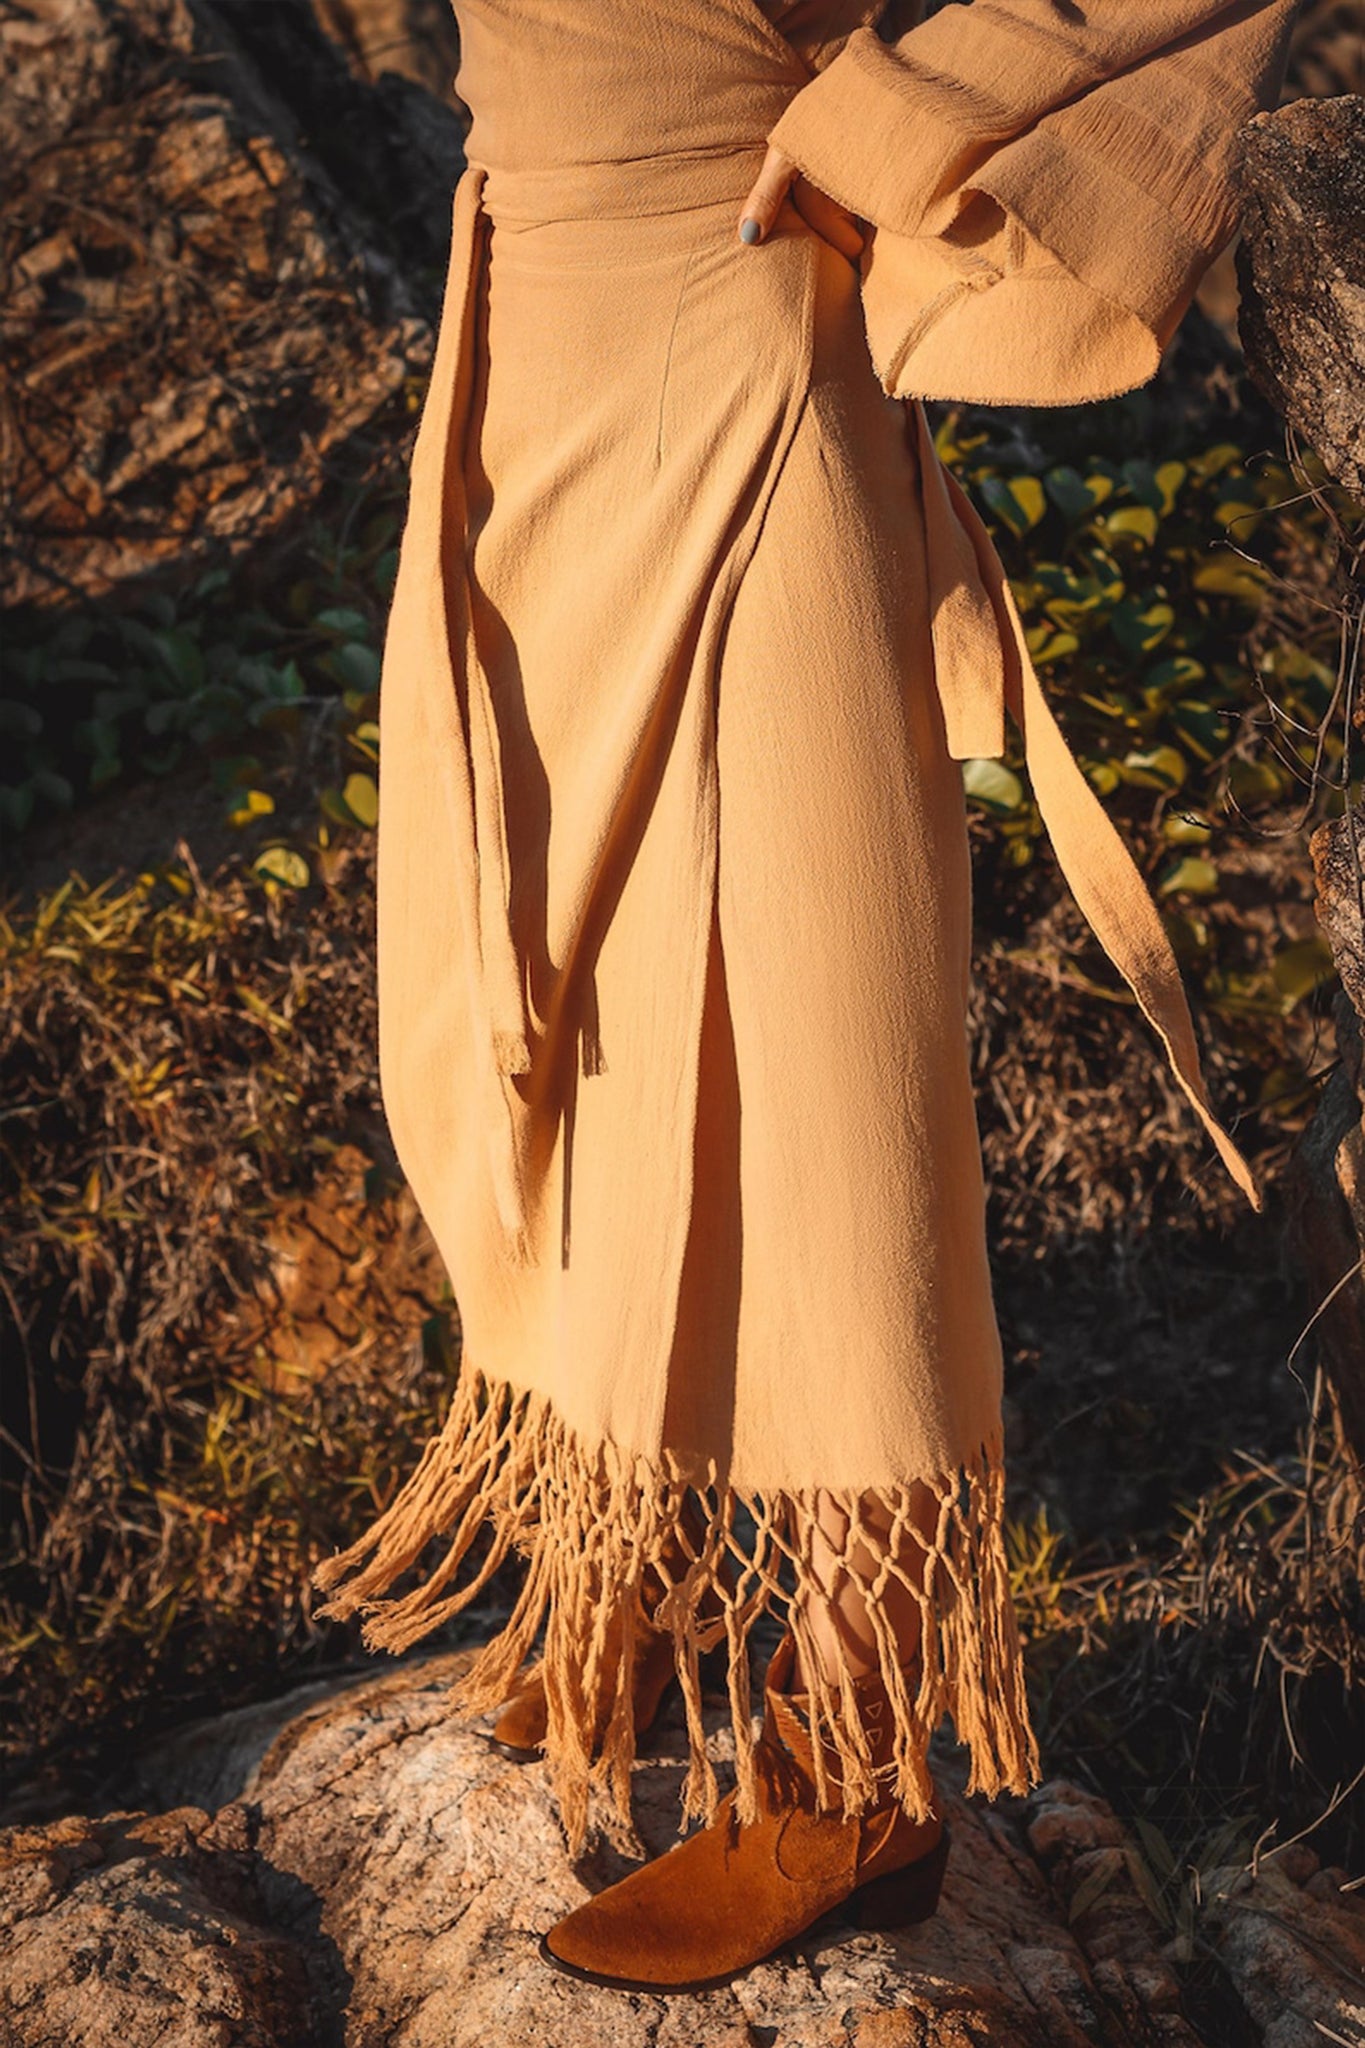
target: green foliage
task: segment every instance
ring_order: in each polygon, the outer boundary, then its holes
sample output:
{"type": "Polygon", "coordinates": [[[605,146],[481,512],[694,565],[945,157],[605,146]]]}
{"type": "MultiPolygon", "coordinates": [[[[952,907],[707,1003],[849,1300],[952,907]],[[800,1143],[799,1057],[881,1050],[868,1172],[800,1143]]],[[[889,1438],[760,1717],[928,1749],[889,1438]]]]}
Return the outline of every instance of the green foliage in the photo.
{"type": "MultiPolygon", "coordinates": [[[[0,839],[16,837],[55,812],[70,811],[128,777],[167,775],[189,760],[204,757],[230,821],[264,846],[255,872],[273,885],[296,886],[312,878],[313,864],[296,848],[287,859],[266,825],[275,803],[264,783],[272,760],[302,737],[306,711],[334,707],[350,745],[369,767],[376,760],[379,645],[396,569],[400,509],[391,503],[338,543],[319,526],[301,544],[303,574],[293,558],[236,572],[216,567],[180,591],[146,584],[105,605],[83,604],[59,615],[39,610],[9,614],[0,659],[0,734],[8,743],[0,776],[0,839]]],[[[351,831],[372,829],[378,805],[371,776],[362,772],[320,798],[325,819],[351,831]]],[[[323,831],[317,846],[323,867],[336,834],[323,831]]]]}
{"type": "MultiPolygon", "coordinates": [[[[1343,735],[1328,725],[1336,681],[1337,615],[1324,605],[1309,625],[1276,607],[1286,562],[1332,554],[1327,522],[1285,463],[1265,457],[1250,461],[1229,441],[1165,462],[1092,455],[1081,468],[1058,462],[1035,477],[993,452],[988,434],[965,431],[951,413],[936,434],[940,454],[971,490],[1002,554],[1034,662],[1080,765],[1147,867],[1179,958],[1196,975],[1206,1007],[1230,1014],[1285,1015],[1333,974],[1330,952],[1321,940],[1301,942],[1246,973],[1219,958],[1216,928],[1199,907],[1222,892],[1219,848],[1245,825],[1291,802],[1333,816],[1342,808],[1343,735]]],[[[1013,726],[1003,760],[963,763],[966,793],[1011,867],[1029,865],[1044,831],[1013,726]]]]}

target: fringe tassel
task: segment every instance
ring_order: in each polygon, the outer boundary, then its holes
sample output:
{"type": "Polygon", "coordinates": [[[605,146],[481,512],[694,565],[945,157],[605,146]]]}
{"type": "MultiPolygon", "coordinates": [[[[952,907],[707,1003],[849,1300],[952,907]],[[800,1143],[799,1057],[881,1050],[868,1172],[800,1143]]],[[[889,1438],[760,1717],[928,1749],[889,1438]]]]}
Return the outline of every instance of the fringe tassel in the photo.
{"type": "MultiPolygon", "coordinates": [[[[391,1504],[355,1544],[317,1565],[312,1580],[324,1593],[348,1580],[319,1611],[338,1620],[362,1611],[365,1647],[400,1652],[471,1604],[514,1548],[529,1562],[514,1612],[452,1691],[452,1710],[476,1715],[502,1706],[544,1623],[548,1767],[571,1851],[579,1854],[588,1836],[590,1790],[606,1793],[606,1829],[619,1841],[634,1842],[629,1796],[635,1752],[629,1646],[650,1617],[644,1597],[651,1567],[665,1589],[651,1611],[654,1626],[671,1630],[689,1737],[689,1767],[682,1795],[682,1822],[713,1817],[720,1793],[704,1742],[699,1655],[726,1640],[740,1825],[756,1819],[758,1786],[747,1646],[755,1619],[772,1607],[786,1616],[807,1678],[820,1806],[856,1814],[880,1795],[867,1737],[848,1675],[826,1679],[811,1630],[810,1605],[821,1596],[813,1560],[820,1529],[814,1493],[749,1496],[687,1479],[667,1455],[659,1464],[602,1446],[590,1451],[541,1397],[464,1368],[445,1424],[391,1504]],[[448,1538],[444,1556],[413,1591],[380,1598],[437,1535],[448,1538]],[[451,1584],[485,1523],[493,1539],[477,1574],[456,1590],[451,1584]],[[682,1508],[690,1491],[700,1504],[701,1543],[689,1534],[682,1508]],[[821,1736],[839,1758],[839,1786],[823,1770],[821,1736]],[[795,1598],[779,1582],[784,1563],[795,1569],[795,1598]]],[[[913,1518],[910,1487],[859,1496],[827,1493],[849,1521],[836,1563],[865,1593],[894,1722],[895,1793],[912,1820],[925,1817],[932,1797],[926,1747],[945,1712],[970,1753],[969,1793],[1025,1792],[1040,1779],[1038,1750],[1029,1717],[1003,1538],[1004,1476],[1000,1445],[984,1445],[954,1473],[924,1480],[939,1504],[932,1535],[913,1518]],[[881,1597],[894,1579],[913,1594],[922,1618],[918,1681],[912,1693],[881,1597]]]]}

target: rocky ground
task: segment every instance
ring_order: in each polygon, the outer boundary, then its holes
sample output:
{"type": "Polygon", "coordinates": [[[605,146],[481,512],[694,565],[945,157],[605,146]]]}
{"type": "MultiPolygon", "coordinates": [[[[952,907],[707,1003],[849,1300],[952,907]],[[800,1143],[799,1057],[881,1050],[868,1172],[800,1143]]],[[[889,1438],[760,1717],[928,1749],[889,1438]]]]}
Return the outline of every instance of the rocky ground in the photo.
{"type": "MultiPolygon", "coordinates": [[[[938,1916],[901,1934],[855,1934],[833,1917],[726,1989],[672,1998],[619,1993],[567,1980],[538,1957],[538,1932],[627,1866],[604,1845],[576,1864],[567,1860],[542,1766],[513,1766],[489,1746],[482,1725],[449,1717],[445,1691],[471,1650],[422,1655],[296,1690],[281,1700],[203,1722],[133,1758],[110,1788],[110,1811],[0,1832],[0,2037],[9,2047],[162,2048],[389,2048],[836,2048],[1180,2048],[1206,2038],[1183,2013],[1178,1941],[1143,1901],[1141,1860],[1110,1809],[1076,1785],[1054,1778],[1025,1799],[965,1800],[960,1755],[943,1738],[935,1766],[955,1843],[938,1916]]],[[[1365,2043],[1365,1901],[1301,1844],[1261,1860],[1257,1874],[1231,1866],[1204,1872],[1192,1938],[1219,1963],[1237,2039],[1289,2048],[1365,2043]]],[[[659,1854],[673,1839],[685,1741],[677,1707],[665,1716],[637,1767],[637,1814],[645,1850],[659,1854]]],[[[711,1713],[713,1752],[724,1763],[720,1701],[711,1713]]]]}

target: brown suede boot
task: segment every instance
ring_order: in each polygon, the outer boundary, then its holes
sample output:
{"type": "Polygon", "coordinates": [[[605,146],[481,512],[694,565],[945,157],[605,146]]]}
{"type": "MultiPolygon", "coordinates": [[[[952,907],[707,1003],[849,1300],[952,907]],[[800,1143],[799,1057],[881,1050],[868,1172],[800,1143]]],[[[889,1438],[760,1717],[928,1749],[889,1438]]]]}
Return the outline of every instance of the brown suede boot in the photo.
{"type": "MultiPolygon", "coordinates": [[[[532,1664],[501,1711],[488,1739],[501,1754],[518,1763],[538,1761],[542,1754],[547,1730],[547,1713],[542,1662],[532,1664]]],[[[646,1626],[637,1631],[633,1653],[633,1717],[636,1739],[642,1738],[653,1724],[675,1674],[674,1646],[671,1631],[646,1626]]],[[[680,1521],[695,1553],[705,1542],[705,1528],[699,1509],[690,1495],[684,1497],[680,1521]]],[[[662,1582],[651,1573],[642,1599],[647,1617],[653,1614],[663,1593],[662,1582]]],[[[666,1557],[669,1569],[684,1569],[689,1557],[679,1542],[666,1557]]],[[[722,1609],[712,1593],[701,1601],[699,1611],[704,1620],[718,1616],[722,1609]]],[[[619,1628],[608,1648],[609,1664],[614,1668],[619,1651],[619,1628]]],[[[727,1562],[720,1573],[727,1587],[733,1586],[733,1569],[727,1562]]],[[[598,1744],[604,1736],[609,1702],[604,1705],[604,1721],[595,1732],[598,1744]]]]}
{"type": "MultiPolygon", "coordinates": [[[[936,1909],[951,1837],[938,1816],[912,1823],[897,1800],[889,1797],[855,1818],[816,1810],[812,1744],[802,1696],[787,1692],[794,1647],[788,1634],[774,1654],[767,1679],[764,1729],[756,1748],[760,1812],[755,1824],[739,1827],[732,1791],[708,1826],[567,1915],[540,1942],[542,1956],[567,1973],[598,1984],[648,1991],[692,1991],[712,1988],[770,1956],[840,1904],[859,1928],[895,1928],[928,1918],[936,1909]]],[[[882,1682],[871,1677],[857,1684],[876,1764],[889,1757],[889,1703],[882,1682]]],[[[826,1769],[838,1785],[838,1759],[826,1749],[826,1769]]]]}
{"type": "MultiPolygon", "coordinates": [[[[541,1661],[531,1666],[501,1711],[489,1738],[494,1748],[513,1761],[520,1763],[536,1761],[542,1756],[547,1729],[547,1708],[541,1661]]],[[[632,1687],[636,1739],[643,1737],[656,1719],[664,1697],[676,1673],[672,1633],[649,1628],[638,1632],[633,1652],[634,1668],[632,1687]]],[[[605,1733],[605,1718],[595,1733],[599,1744],[605,1733]]],[[[620,1649],[613,1648],[610,1653],[613,1666],[620,1649]]]]}

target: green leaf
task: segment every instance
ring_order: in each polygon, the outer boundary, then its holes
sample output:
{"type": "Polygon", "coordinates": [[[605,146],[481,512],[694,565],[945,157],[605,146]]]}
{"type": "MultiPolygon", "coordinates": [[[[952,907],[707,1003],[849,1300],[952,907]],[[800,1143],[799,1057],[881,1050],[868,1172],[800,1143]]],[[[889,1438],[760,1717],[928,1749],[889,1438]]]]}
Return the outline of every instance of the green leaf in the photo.
{"type": "Polygon", "coordinates": [[[1271,972],[1276,985],[1294,1004],[1332,978],[1337,971],[1330,947],[1324,938],[1316,934],[1282,949],[1273,961],[1271,972]]]}
{"type": "Polygon", "coordinates": [[[1131,458],[1122,464],[1123,479],[1130,493],[1139,504],[1147,507],[1159,516],[1165,508],[1164,496],[1151,463],[1141,458],[1131,458]]]}
{"type": "Polygon", "coordinates": [[[1178,703],[1170,713],[1171,722],[1184,743],[1203,762],[1211,762],[1227,743],[1231,727],[1214,708],[1200,700],[1189,699],[1178,703]]]}
{"type": "Polygon", "coordinates": [[[1169,461],[1159,466],[1155,472],[1155,481],[1161,494],[1160,509],[1163,515],[1168,514],[1174,507],[1178,494],[1188,475],[1187,465],[1179,461],[1169,461]]]}
{"type": "Polygon", "coordinates": [[[349,640],[368,638],[370,631],[370,622],[366,615],[358,610],[347,608],[329,608],[318,613],[315,620],[316,624],[349,640]]]}
{"type": "Polygon", "coordinates": [[[1068,566],[1054,563],[1036,563],[1033,570],[1033,583],[1047,596],[1049,612],[1055,609],[1053,600],[1059,600],[1074,612],[1092,609],[1101,601],[1101,587],[1097,577],[1081,575],[1068,566]]]}
{"type": "Polygon", "coordinates": [[[33,738],[43,730],[43,721],[40,713],[31,705],[13,699],[0,699],[0,733],[10,733],[33,738]]]}
{"type": "Polygon", "coordinates": [[[1178,845],[1202,845],[1207,843],[1212,835],[1212,824],[1200,813],[1191,809],[1169,810],[1162,819],[1161,828],[1162,836],[1170,843],[1178,845]]]}
{"type": "Polygon", "coordinates": [[[1158,529],[1158,515],[1149,505],[1140,504],[1116,509],[1105,517],[1103,524],[1106,534],[1111,537],[1130,537],[1145,545],[1149,545],[1155,540],[1158,529]]]}
{"type": "Polygon", "coordinates": [[[1142,691],[1143,699],[1150,707],[1163,704],[1182,694],[1192,684],[1204,680],[1206,673],[1203,664],[1184,654],[1165,658],[1146,671],[1142,691]]]}
{"type": "Polygon", "coordinates": [[[1189,468],[1200,481],[1210,481],[1234,463],[1241,463],[1241,450],[1231,442],[1215,445],[1197,456],[1190,459],[1189,468]]]}
{"type": "Polygon", "coordinates": [[[1154,1920],[1163,1925],[1170,1923],[1170,1914],[1157,1879],[1141,1852],[1133,1845],[1127,1845],[1122,1852],[1124,1864],[1135,1889],[1154,1920]]]}
{"type": "Polygon", "coordinates": [[[174,625],[176,616],[175,601],[166,590],[148,590],[143,595],[141,609],[162,628],[169,628],[174,625]]]}
{"type": "Polygon", "coordinates": [[[374,778],[367,774],[356,772],[347,777],[342,793],[343,800],[354,820],[364,826],[373,827],[377,824],[378,812],[378,789],[374,778]]]}
{"type": "Polygon", "coordinates": [[[1135,1829],[1147,1859],[1155,1876],[1163,1883],[1169,1882],[1175,1872],[1175,1857],[1164,1835],[1151,1821],[1143,1817],[1136,1817],[1135,1829]]]}
{"type": "Polygon", "coordinates": [[[229,822],[235,826],[245,826],[261,816],[272,814],[276,808],[274,798],[269,792],[256,789],[248,789],[234,801],[228,812],[229,822]]]}
{"type": "Polygon", "coordinates": [[[983,478],[979,487],[981,495],[987,505],[1016,537],[1021,537],[1039,523],[1047,509],[1043,486],[1036,478],[1025,475],[1009,480],[996,477],[983,478]]]}
{"type": "Polygon", "coordinates": [[[1180,787],[1186,777],[1187,769],[1185,759],[1174,747],[1163,745],[1151,749],[1130,751],[1123,759],[1124,780],[1138,786],[1170,790],[1180,787]]]}
{"type": "Polygon", "coordinates": [[[1260,564],[1248,563],[1226,555],[1219,555],[1200,564],[1191,578],[1194,588],[1206,594],[1233,598],[1250,607],[1259,610],[1264,598],[1267,572],[1260,564]]]}
{"type": "Polygon", "coordinates": [[[1070,465],[1057,465],[1046,472],[1043,481],[1047,495],[1066,521],[1072,525],[1078,524],[1092,513],[1112,488],[1107,479],[1101,479],[1104,489],[1096,490],[1070,465]]]}
{"type": "Polygon", "coordinates": [[[1117,606],[1110,621],[1110,627],[1120,647],[1131,658],[1137,658],[1153,650],[1168,634],[1175,622],[1175,612],[1170,603],[1160,598],[1143,600],[1130,596],[1117,606]]]}
{"type": "Polygon", "coordinates": [[[1027,630],[1026,643],[1035,666],[1042,667],[1079,651],[1080,641],[1074,633],[1053,627],[1048,621],[1027,630]]]}
{"type": "Polygon", "coordinates": [[[340,791],[333,787],[326,787],[319,792],[318,803],[325,817],[337,824],[353,827],[356,821],[349,809],[343,802],[340,791]]]}
{"type": "Polygon", "coordinates": [[[1327,663],[1293,642],[1285,642],[1270,648],[1261,660],[1260,666],[1263,672],[1288,681],[1318,680],[1330,686],[1335,682],[1335,674],[1327,663]]]}
{"type": "Polygon", "coordinates": [[[1230,535],[1239,545],[1253,534],[1264,515],[1260,507],[1243,499],[1232,497],[1218,503],[1214,509],[1213,518],[1226,528],[1236,530],[1230,535]]]}
{"type": "Polygon", "coordinates": [[[379,726],[373,721],[365,721],[359,725],[348,736],[349,743],[368,760],[373,763],[378,761],[379,726]]]}
{"type": "Polygon", "coordinates": [[[35,770],[30,779],[35,791],[59,809],[69,810],[73,807],[75,793],[72,784],[65,776],[50,768],[45,767],[35,770]]]}
{"type": "Polygon", "coordinates": [[[353,640],[335,650],[329,658],[326,665],[336,681],[343,686],[368,691],[373,690],[379,682],[381,670],[381,658],[379,652],[371,646],[353,640]]]}
{"type": "Polygon", "coordinates": [[[188,717],[188,710],[182,699],[164,699],[147,706],[143,718],[143,725],[149,735],[160,736],[170,728],[183,725],[188,717]]]}
{"type": "Polygon", "coordinates": [[[1286,794],[1289,786],[1287,772],[1278,764],[1263,760],[1250,760],[1238,758],[1228,765],[1228,788],[1233,800],[1241,806],[1277,800],[1286,794]]]}
{"type": "Polygon", "coordinates": [[[1068,1922],[1075,1923],[1108,1891],[1123,1869],[1124,1859],[1119,1848],[1110,1846],[1095,1851],[1093,1863],[1072,1894],[1068,1908],[1068,1922]]]}
{"type": "Polygon", "coordinates": [[[67,656],[44,660],[42,670],[43,680],[48,683],[63,682],[92,682],[115,684],[119,680],[117,672],[106,663],[75,656],[67,656]]]}
{"type": "Polygon", "coordinates": [[[1129,710],[1127,700],[1121,692],[1111,689],[1104,697],[1084,690],[1077,692],[1078,700],[1113,723],[1129,723],[1129,710]]]}
{"type": "Polygon", "coordinates": [[[194,637],[184,629],[162,630],[152,634],[152,643],[156,653],[175,682],[187,692],[197,691],[204,683],[204,661],[201,647],[194,637]]]}
{"type": "Polygon", "coordinates": [[[1162,913],[1162,920],[1174,951],[1182,962],[1196,960],[1210,948],[1210,933],[1208,923],[1196,913],[1166,908],[1162,913]]]}
{"type": "Polygon", "coordinates": [[[1121,785],[1123,779],[1115,763],[1106,759],[1085,760],[1081,763],[1085,773],[1098,793],[1103,796],[1111,793],[1121,785]]]}
{"type": "Polygon", "coordinates": [[[983,757],[967,759],[962,765],[963,786],[967,795],[989,809],[1004,814],[1018,809],[1023,801],[1024,791],[1020,779],[1000,761],[983,757]]]}
{"type": "Polygon", "coordinates": [[[272,880],[294,888],[306,886],[311,878],[308,863],[297,851],[286,846],[274,846],[264,850],[252,863],[252,870],[259,878],[272,880]]]}
{"type": "Polygon", "coordinates": [[[0,818],[14,833],[22,832],[30,821],[35,803],[35,793],[31,783],[26,782],[19,785],[0,785],[0,818]]]}
{"type": "Polygon", "coordinates": [[[220,756],[211,764],[211,774],[214,785],[219,791],[224,792],[246,785],[260,772],[261,764],[259,757],[251,754],[220,756]]]}
{"type": "Polygon", "coordinates": [[[1212,861],[1197,855],[1183,856],[1158,884],[1158,894],[1166,895],[1182,892],[1201,895],[1213,894],[1217,889],[1219,880],[1218,869],[1212,861]]]}
{"type": "Polygon", "coordinates": [[[118,690],[106,689],[95,692],[92,708],[97,718],[107,720],[116,720],[128,711],[142,709],[146,701],[146,692],[140,688],[127,688],[118,690]]]}
{"type": "Polygon", "coordinates": [[[1124,575],[1111,555],[1103,547],[1091,546],[1085,550],[1085,558],[1090,565],[1091,577],[1102,604],[1116,605],[1125,595],[1126,583],[1124,575]]]}
{"type": "Polygon", "coordinates": [[[107,720],[96,717],[77,721],[72,729],[77,745],[94,756],[98,760],[117,757],[119,743],[118,726],[107,720]]]}

